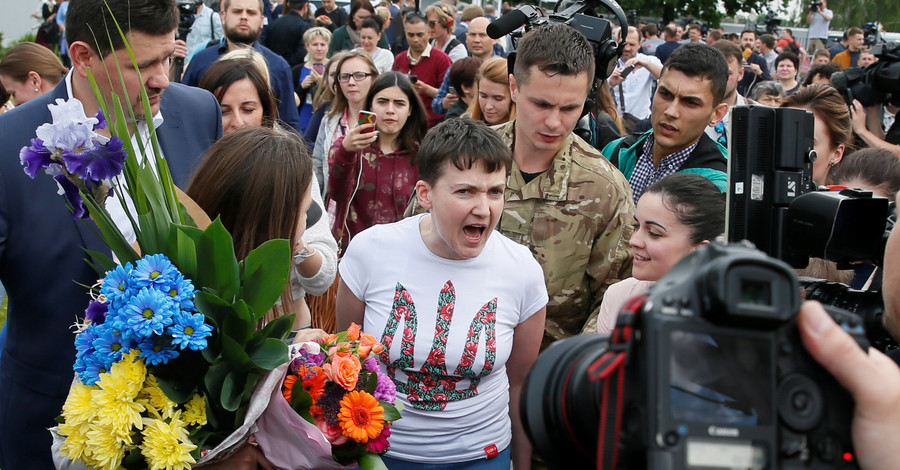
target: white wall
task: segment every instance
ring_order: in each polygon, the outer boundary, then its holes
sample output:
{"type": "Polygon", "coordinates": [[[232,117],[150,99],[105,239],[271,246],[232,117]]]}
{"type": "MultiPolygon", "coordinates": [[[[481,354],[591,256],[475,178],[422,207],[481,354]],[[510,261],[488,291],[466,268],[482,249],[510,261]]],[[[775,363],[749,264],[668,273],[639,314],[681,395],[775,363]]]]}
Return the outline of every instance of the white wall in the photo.
{"type": "Polygon", "coordinates": [[[41,4],[39,0],[0,0],[0,30],[3,34],[3,46],[8,45],[12,41],[19,38],[29,32],[34,31],[32,28],[38,24],[38,21],[30,17],[31,13],[39,12],[41,4]]]}

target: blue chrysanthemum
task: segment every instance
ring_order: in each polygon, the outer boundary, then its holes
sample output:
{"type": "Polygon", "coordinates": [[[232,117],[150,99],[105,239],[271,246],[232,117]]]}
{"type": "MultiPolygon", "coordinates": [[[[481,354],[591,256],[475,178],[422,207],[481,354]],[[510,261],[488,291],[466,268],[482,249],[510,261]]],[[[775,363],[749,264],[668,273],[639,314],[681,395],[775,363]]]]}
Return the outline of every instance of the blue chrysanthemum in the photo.
{"type": "Polygon", "coordinates": [[[111,364],[120,360],[124,352],[128,352],[134,342],[124,337],[121,330],[114,329],[110,323],[106,323],[97,329],[97,337],[92,344],[96,350],[96,354],[104,358],[102,362],[106,364],[111,364]]]}
{"type": "Polygon", "coordinates": [[[193,284],[180,273],[178,273],[173,279],[172,284],[168,287],[167,294],[182,310],[188,311],[195,310],[194,297],[195,290],[193,284]]]}
{"type": "Polygon", "coordinates": [[[96,355],[89,356],[85,356],[84,359],[85,368],[79,375],[81,382],[87,385],[95,385],[99,379],[99,375],[108,371],[108,365],[100,361],[96,355]]]}
{"type": "Polygon", "coordinates": [[[161,336],[155,336],[146,339],[138,346],[141,351],[140,356],[145,358],[148,365],[154,365],[162,363],[167,363],[169,359],[173,359],[178,356],[178,352],[169,340],[161,336]]]}
{"type": "Polygon", "coordinates": [[[31,140],[31,146],[23,147],[20,151],[20,162],[25,166],[24,171],[30,178],[34,179],[40,169],[49,166],[53,161],[51,157],[51,152],[44,145],[43,141],[37,137],[31,140]]]}
{"type": "Polygon", "coordinates": [[[174,323],[166,330],[172,337],[172,344],[183,349],[201,350],[207,347],[207,337],[211,336],[213,327],[205,323],[205,316],[198,313],[192,314],[188,312],[180,312],[173,317],[174,323]]]}
{"type": "Polygon", "coordinates": [[[123,307],[127,301],[132,291],[131,280],[131,273],[134,268],[131,263],[127,263],[123,266],[119,266],[107,272],[100,290],[100,293],[105,296],[112,309],[119,309],[123,307]]]}
{"type": "Polygon", "coordinates": [[[137,261],[132,276],[135,285],[140,288],[145,287],[152,287],[166,291],[174,282],[179,273],[177,269],[169,260],[165,255],[158,254],[148,255],[137,261]]]}
{"type": "Polygon", "coordinates": [[[99,181],[115,177],[121,173],[127,153],[123,149],[123,141],[114,135],[106,145],[97,145],[90,149],[77,149],[76,151],[64,150],[62,154],[67,170],[85,180],[99,181]]]}
{"type": "Polygon", "coordinates": [[[124,333],[125,336],[146,338],[154,334],[162,334],[168,326],[172,324],[172,317],[176,310],[172,301],[164,294],[154,289],[142,288],[137,294],[131,297],[121,312],[125,318],[128,328],[132,333],[124,333]]]}
{"type": "Polygon", "coordinates": [[[93,343],[97,336],[97,324],[92,324],[78,334],[75,339],[75,345],[77,353],[79,356],[93,352],[94,348],[93,343]]]}

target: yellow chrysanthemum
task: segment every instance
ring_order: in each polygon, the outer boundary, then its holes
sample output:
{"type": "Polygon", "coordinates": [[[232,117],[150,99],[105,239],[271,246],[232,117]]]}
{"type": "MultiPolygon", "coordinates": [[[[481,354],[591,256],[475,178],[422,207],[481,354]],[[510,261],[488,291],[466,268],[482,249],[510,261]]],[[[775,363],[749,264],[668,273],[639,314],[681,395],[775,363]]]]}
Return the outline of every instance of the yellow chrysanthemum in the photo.
{"type": "Polygon", "coordinates": [[[156,419],[144,418],[144,427],[142,433],[144,437],[143,442],[140,448],[151,470],[185,470],[190,469],[192,464],[196,463],[190,452],[196,449],[196,445],[191,442],[184,428],[184,423],[180,418],[180,411],[175,413],[170,423],[156,419]]]}
{"type": "Polygon", "coordinates": [[[206,403],[203,397],[198,394],[194,394],[192,398],[185,405],[185,411],[183,417],[184,421],[189,424],[202,426],[207,424],[206,409],[206,403]]]}
{"type": "Polygon", "coordinates": [[[157,410],[163,419],[171,417],[177,404],[168,398],[162,390],[162,389],[157,386],[145,386],[141,391],[139,395],[140,399],[149,406],[148,407],[157,410]]]}
{"type": "Polygon", "coordinates": [[[114,470],[119,468],[124,457],[125,449],[120,440],[106,429],[100,428],[94,428],[87,432],[88,443],[86,454],[89,458],[84,461],[89,465],[95,467],[100,470],[114,470]]]}
{"type": "Polygon", "coordinates": [[[112,369],[114,369],[118,366],[121,370],[122,376],[133,383],[138,386],[143,383],[147,375],[147,371],[144,359],[139,357],[140,353],[140,349],[132,349],[121,358],[117,363],[113,364],[112,369]]]}
{"type": "Polygon", "coordinates": [[[65,437],[65,441],[60,448],[61,455],[71,460],[78,460],[84,458],[84,454],[87,448],[87,433],[91,427],[86,423],[73,424],[68,422],[59,425],[59,430],[58,434],[65,437]]]}
{"type": "Polygon", "coordinates": [[[106,428],[116,436],[123,437],[129,434],[134,427],[140,429],[142,425],[141,414],[146,408],[140,403],[134,401],[135,396],[121,387],[108,382],[106,387],[91,392],[93,403],[96,409],[96,416],[95,420],[96,426],[106,428]]]}
{"type": "Polygon", "coordinates": [[[86,385],[76,380],[71,387],[63,407],[62,415],[66,422],[71,425],[77,425],[89,422],[93,418],[95,411],[91,403],[92,397],[91,392],[98,389],[96,386],[86,385]]]}

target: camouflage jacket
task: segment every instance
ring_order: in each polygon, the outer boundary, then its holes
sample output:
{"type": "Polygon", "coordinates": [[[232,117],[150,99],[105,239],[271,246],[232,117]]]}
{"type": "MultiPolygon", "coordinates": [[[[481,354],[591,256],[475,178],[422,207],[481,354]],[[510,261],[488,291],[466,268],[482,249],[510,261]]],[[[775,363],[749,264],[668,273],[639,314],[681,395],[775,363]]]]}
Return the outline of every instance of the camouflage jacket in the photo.
{"type": "MultiPolygon", "coordinates": [[[[570,134],[548,171],[526,184],[515,162],[507,181],[504,212],[497,228],[502,234],[521,244],[528,246],[542,267],[550,300],[547,306],[545,342],[576,335],[584,331],[596,332],[596,320],[603,295],[609,285],[631,276],[632,256],[628,242],[631,235],[634,210],[630,188],[624,176],[595,149],[574,134],[570,134]]],[[[514,121],[494,127],[512,148],[514,140],[514,121]]],[[[423,212],[414,199],[406,214],[423,212]]]]}

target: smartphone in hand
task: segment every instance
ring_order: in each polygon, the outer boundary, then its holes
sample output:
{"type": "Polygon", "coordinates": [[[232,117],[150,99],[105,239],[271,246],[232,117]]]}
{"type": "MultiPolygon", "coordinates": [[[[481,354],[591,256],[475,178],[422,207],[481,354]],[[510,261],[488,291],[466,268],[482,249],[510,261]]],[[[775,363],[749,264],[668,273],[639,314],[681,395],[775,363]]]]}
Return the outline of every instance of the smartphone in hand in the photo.
{"type": "MultiPolygon", "coordinates": [[[[376,122],[377,114],[367,111],[360,111],[358,118],[358,125],[370,124],[374,125],[376,122]]],[[[363,133],[368,133],[372,132],[376,129],[373,126],[373,128],[363,131],[363,133]]]]}
{"type": "Polygon", "coordinates": [[[620,73],[621,78],[624,79],[633,71],[635,67],[634,65],[630,65],[630,66],[624,68],[620,73]]]}
{"type": "Polygon", "coordinates": [[[417,75],[409,75],[408,77],[411,82],[413,83],[417,83],[418,79],[417,75]]]}

